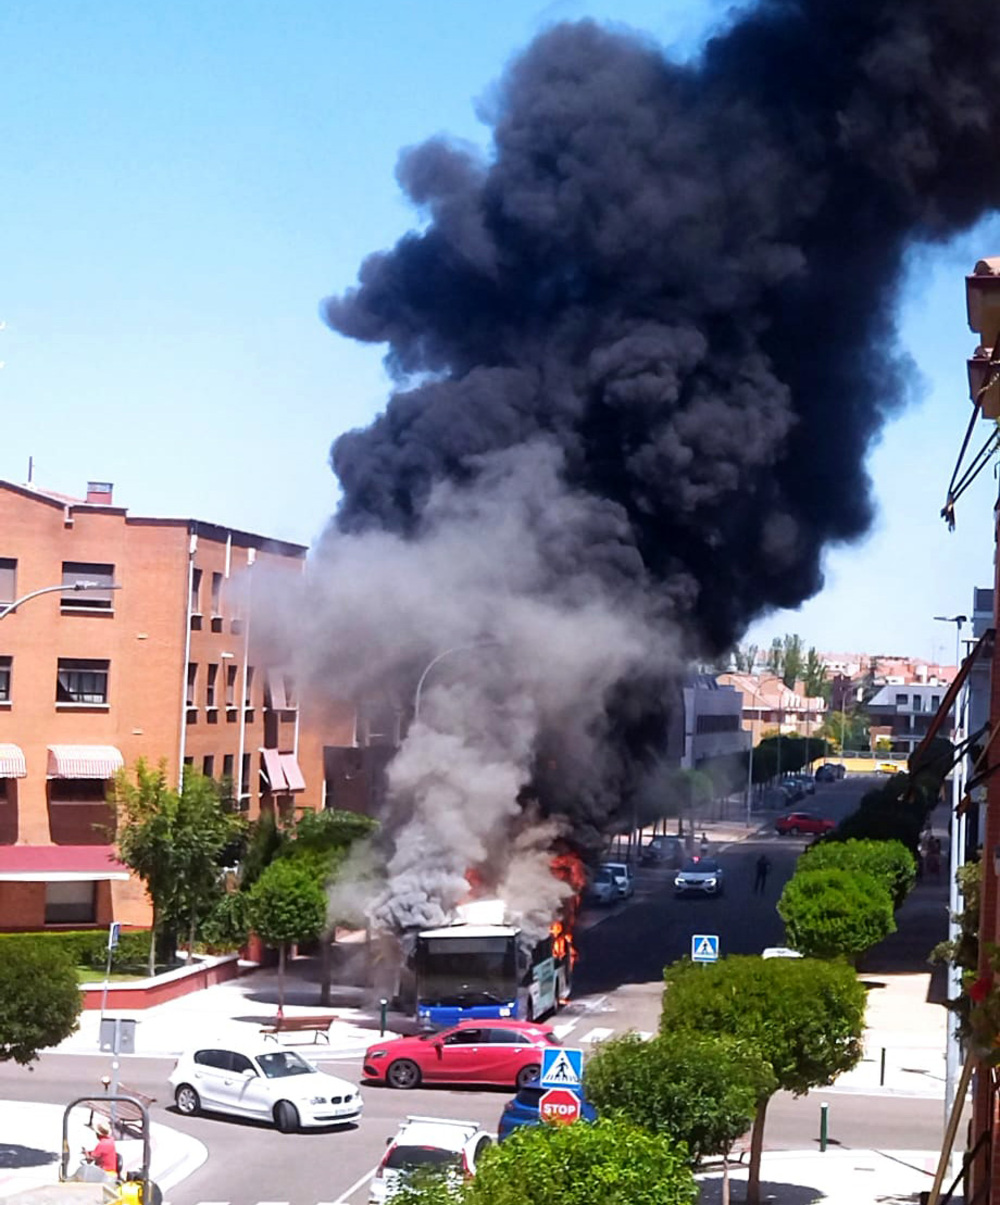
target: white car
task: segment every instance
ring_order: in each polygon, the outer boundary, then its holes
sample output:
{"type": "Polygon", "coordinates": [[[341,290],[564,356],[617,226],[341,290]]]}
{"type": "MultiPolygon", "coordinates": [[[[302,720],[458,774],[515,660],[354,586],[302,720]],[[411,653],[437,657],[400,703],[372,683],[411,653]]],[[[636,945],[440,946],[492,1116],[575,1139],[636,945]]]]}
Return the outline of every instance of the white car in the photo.
{"type": "Polygon", "coordinates": [[[402,1178],[418,1169],[440,1170],[454,1186],[474,1175],[480,1158],[493,1142],[492,1137],[476,1122],[410,1115],[400,1126],[396,1135],[388,1141],[387,1148],[370,1184],[369,1205],[383,1205],[402,1187],[402,1178]]]}
{"type": "Polygon", "coordinates": [[[302,1127],[326,1126],[349,1123],[361,1117],[363,1105],[360,1089],[350,1082],[321,1072],[298,1053],[270,1042],[242,1047],[223,1043],[197,1047],[181,1056],[169,1078],[178,1112],[189,1116],[203,1110],[269,1121],[286,1134],[302,1127]]]}
{"type": "Polygon", "coordinates": [[[790,947],[768,947],[763,950],[762,955],[762,959],[781,958],[785,958],[798,959],[804,957],[801,953],[791,948],[790,947]]]}
{"type": "Polygon", "coordinates": [[[627,863],[617,862],[604,862],[601,866],[601,870],[609,870],[613,877],[618,898],[630,898],[634,892],[634,880],[631,866],[627,863]]]}
{"type": "Polygon", "coordinates": [[[609,905],[619,898],[618,885],[611,869],[603,866],[598,869],[589,885],[587,893],[589,899],[598,904],[609,905]]]}
{"type": "Polygon", "coordinates": [[[715,859],[702,857],[692,857],[674,877],[675,896],[693,895],[722,896],[724,888],[724,871],[715,859]]]}

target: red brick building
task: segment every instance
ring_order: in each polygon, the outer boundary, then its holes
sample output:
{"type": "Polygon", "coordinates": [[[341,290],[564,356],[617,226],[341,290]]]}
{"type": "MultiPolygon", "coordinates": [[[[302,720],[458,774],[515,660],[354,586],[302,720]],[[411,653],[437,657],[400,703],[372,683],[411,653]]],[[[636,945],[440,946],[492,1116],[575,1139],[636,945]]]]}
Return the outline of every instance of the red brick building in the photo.
{"type": "Polygon", "coordinates": [[[263,585],[280,589],[281,575],[303,573],[307,548],[195,520],[134,517],[113,503],[111,486],[92,482],[84,500],[0,481],[0,931],[66,924],[149,923],[144,887],[113,859],[112,815],[105,801],[110,777],[142,756],[155,765],[163,759],[173,784],[186,763],[215,778],[231,778],[239,807],[252,819],[263,809],[369,806],[372,782],[357,738],[354,707],[328,703],[301,710],[288,676],[260,660],[254,639],[254,609],[263,585]],[[4,615],[4,607],[36,591],[41,592],[4,615]]]}

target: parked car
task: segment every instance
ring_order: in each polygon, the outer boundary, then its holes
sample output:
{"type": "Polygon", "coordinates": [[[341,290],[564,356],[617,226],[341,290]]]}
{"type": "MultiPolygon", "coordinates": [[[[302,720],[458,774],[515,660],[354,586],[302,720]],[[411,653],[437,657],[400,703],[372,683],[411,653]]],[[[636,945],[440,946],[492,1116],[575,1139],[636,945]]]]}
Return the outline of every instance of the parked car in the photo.
{"type": "Polygon", "coordinates": [[[487,1022],[465,1021],[441,1032],[388,1040],[369,1047],[363,1059],[364,1074],[369,1080],[399,1089],[413,1089],[424,1083],[490,1084],[519,1087],[540,1075],[542,1052],[546,1047],[560,1045],[550,1026],[533,1022],[499,1019],[487,1022]]]}
{"type": "Polygon", "coordinates": [[[795,775],[791,776],[791,780],[800,786],[805,794],[815,794],[815,783],[814,779],[810,774],[800,773],[795,775]]]}
{"type": "Polygon", "coordinates": [[[791,797],[791,792],[782,786],[774,785],[765,789],[761,798],[761,805],[767,809],[786,809],[796,801],[791,797]]]}
{"type": "Polygon", "coordinates": [[[796,811],[775,819],[775,829],[781,835],[788,835],[795,836],[801,833],[822,835],[831,831],[836,827],[836,822],[831,819],[821,817],[809,811],[796,811]]]}
{"type": "MultiPolygon", "coordinates": [[[[544,1092],[539,1080],[533,1080],[518,1089],[517,1093],[504,1107],[498,1127],[498,1140],[502,1141],[520,1127],[541,1124],[539,1108],[541,1099],[544,1092]]],[[[584,1098],[581,1102],[581,1119],[591,1123],[597,1119],[597,1110],[584,1098]]]]}
{"type": "Polygon", "coordinates": [[[691,895],[722,896],[724,888],[724,871],[715,859],[704,857],[694,857],[685,864],[675,877],[674,886],[676,896],[691,895]]]}
{"type": "Polygon", "coordinates": [[[803,957],[801,953],[791,948],[781,946],[779,947],[769,947],[764,949],[761,955],[763,959],[782,958],[795,959],[799,959],[803,957]]]}
{"type": "Polygon", "coordinates": [[[300,1128],[351,1123],[361,1116],[363,1105],[360,1089],[352,1083],[320,1071],[296,1052],[271,1043],[242,1045],[230,1044],[195,1047],[179,1058],[169,1078],[178,1112],[191,1116],[203,1110],[270,1121],[282,1132],[292,1132],[300,1128]]]}
{"type": "Polygon", "coordinates": [[[684,843],[679,837],[673,836],[660,835],[652,838],[643,846],[640,855],[640,864],[650,866],[661,865],[678,869],[683,863],[684,857],[684,843]]]}
{"type": "Polygon", "coordinates": [[[433,1169],[442,1172],[454,1185],[474,1176],[480,1157],[493,1143],[492,1137],[476,1122],[417,1116],[411,1116],[401,1123],[395,1136],[388,1141],[385,1153],[370,1183],[369,1194],[370,1205],[382,1205],[400,1190],[404,1177],[419,1169],[433,1169]]]}
{"type": "Polygon", "coordinates": [[[630,898],[634,893],[634,878],[631,865],[621,862],[605,862],[601,864],[601,869],[610,871],[614,880],[618,898],[630,898]]]}
{"type": "Polygon", "coordinates": [[[843,778],[846,772],[843,765],[836,763],[825,763],[817,769],[815,776],[816,781],[828,782],[837,781],[843,778]]]}
{"type": "Polygon", "coordinates": [[[794,803],[804,798],[806,793],[804,788],[800,782],[794,776],[787,776],[781,780],[779,785],[787,794],[790,802],[794,803]]]}
{"type": "Polygon", "coordinates": [[[613,903],[619,898],[618,887],[615,877],[610,868],[602,866],[596,871],[587,888],[588,899],[595,903],[606,905],[613,903]]]}

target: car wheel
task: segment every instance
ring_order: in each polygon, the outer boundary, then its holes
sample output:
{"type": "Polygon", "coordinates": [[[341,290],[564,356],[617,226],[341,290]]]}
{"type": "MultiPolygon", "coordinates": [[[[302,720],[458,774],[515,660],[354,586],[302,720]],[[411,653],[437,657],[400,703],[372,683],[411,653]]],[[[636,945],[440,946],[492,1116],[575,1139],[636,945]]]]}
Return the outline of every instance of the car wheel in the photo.
{"type": "Polygon", "coordinates": [[[541,1074],[541,1067],[537,1064],[530,1064],[521,1068],[517,1074],[515,1083],[515,1087],[519,1090],[525,1087],[530,1082],[538,1078],[541,1074]]]}
{"type": "Polygon", "coordinates": [[[798,836],[800,831],[798,827],[792,825],[787,831],[788,835],[790,835],[794,837],[798,836]]]}
{"type": "Polygon", "coordinates": [[[420,1069],[414,1061],[407,1059],[398,1059],[390,1064],[386,1072],[386,1081],[392,1088],[408,1090],[418,1087],[422,1078],[420,1069]]]}
{"type": "Polygon", "coordinates": [[[200,1110],[200,1099],[194,1088],[186,1084],[180,1084],[175,1091],[175,1106],[180,1113],[186,1116],[196,1115],[200,1110]]]}
{"type": "Polygon", "coordinates": [[[298,1130],[300,1122],[299,1114],[294,1105],[287,1101],[279,1101],[274,1108],[274,1119],[277,1129],[283,1133],[291,1133],[298,1130]]]}

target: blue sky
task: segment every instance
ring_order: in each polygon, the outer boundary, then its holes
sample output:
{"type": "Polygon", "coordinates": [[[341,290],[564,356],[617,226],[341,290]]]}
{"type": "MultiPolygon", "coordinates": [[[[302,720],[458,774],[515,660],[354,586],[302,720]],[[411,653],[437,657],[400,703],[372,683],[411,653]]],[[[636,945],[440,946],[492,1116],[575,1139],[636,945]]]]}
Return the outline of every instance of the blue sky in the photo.
{"type": "MultiPolygon", "coordinates": [[[[553,20],[609,14],[686,56],[725,8],[715,3],[646,2],[440,0],[432,6],[385,0],[358,5],[315,0],[135,4],[133,0],[0,0],[0,319],[7,323],[0,335],[0,477],[21,482],[33,455],[36,484],[74,494],[90,479],[112,480],[118,501],[136,513],[190,515],[307,543],[320,530],[336,502],[336,483],[326,464],[329,445],[338,432],[369,421],[389,390],[378,349],[355,346],[329,333],[316,314],[320,299],[349,286],[365,253],[388,245],[416,220],[401,199],[393,174],[399,149],[439,132],[482,143],[487,135],[475,112],[510,55],[553,20]]],[[[975,342],[965,324],[964,275],[981,255],[1000,251],[1000,221],[933,252],[914,250],[901,304],[900,336],[922,378],[924,400],[893,423],[869,462],[881,513],[865,544],[829,552],[826,590],[796,613],[768,617],[750,633],[760,643],[791,629],[821,648],[951,658],[955,634],[931,616],[969,611],[972,588],[992,581],[994,477],[988,471],[961,502],[955,534],[937,516],[969,413],[964,363],[975,342]]]]}

